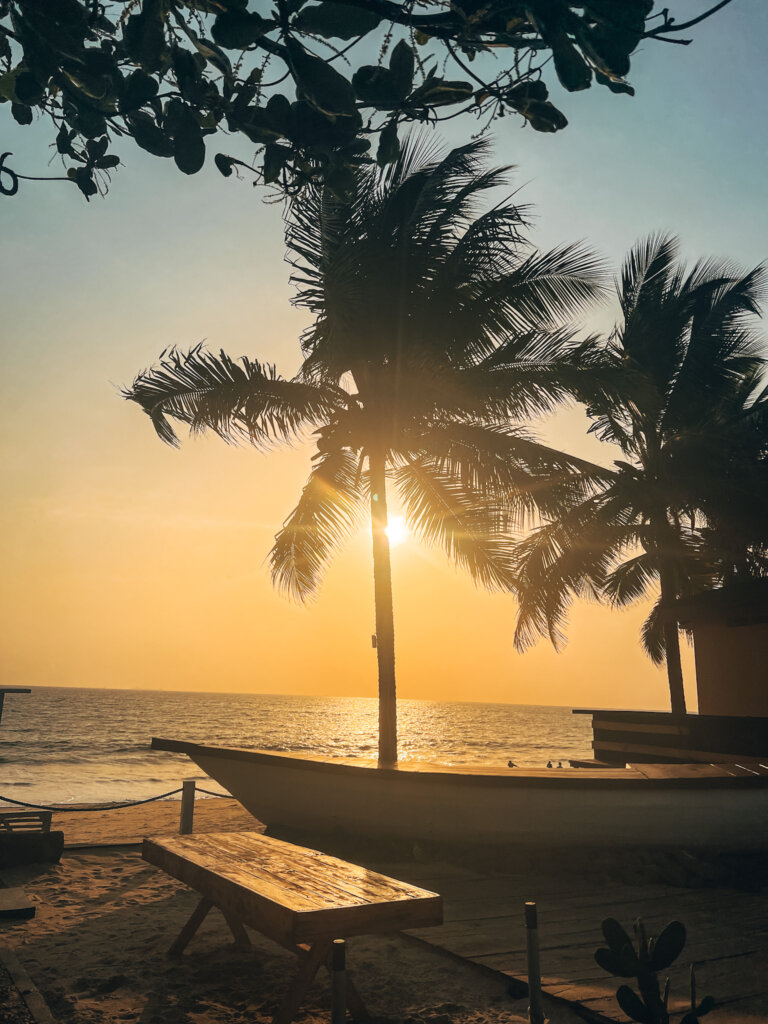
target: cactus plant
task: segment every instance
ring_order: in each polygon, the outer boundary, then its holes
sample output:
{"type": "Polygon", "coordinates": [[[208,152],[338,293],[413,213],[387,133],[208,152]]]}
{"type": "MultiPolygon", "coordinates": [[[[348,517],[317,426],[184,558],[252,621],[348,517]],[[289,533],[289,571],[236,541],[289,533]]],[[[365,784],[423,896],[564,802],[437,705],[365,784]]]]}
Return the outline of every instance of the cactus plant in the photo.
{"type": "MultiPolygon", "coordinates": [[[[660,990],[658,972],[667,969],[680,955],[686,940],[686,929],[680,921],[671,921],[657,937],[647,937],[642,920],[638,919],[634,922],[635,943],[617,920],[608,917],[601,926],[607,945],[598,949],[594,955],[598,965],[612,975],[623,978],[635,978],[639,994],[627,984],[622,984],[615,994],[621,1009],[631,1020],[644,1024],[669,1024],[670,1019],[668,1010],[669,978],[665,978],[664,991],[660,990]]],[[[692,965],[690,1009],[679,1024],[700,1024],[700,1018],[714,1008],[714,999],[709,995],[697,1003],[695,970],[692,965]]]]}

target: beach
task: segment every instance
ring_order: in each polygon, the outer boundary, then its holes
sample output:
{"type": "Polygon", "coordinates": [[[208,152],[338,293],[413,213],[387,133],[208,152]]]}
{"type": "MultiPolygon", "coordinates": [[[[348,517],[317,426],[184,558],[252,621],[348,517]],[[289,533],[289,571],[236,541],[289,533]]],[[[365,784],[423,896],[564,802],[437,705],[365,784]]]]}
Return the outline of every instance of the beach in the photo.
{"type": "MultiPolygon", "coordinates": [[[[56,1021],[89,1024],[136,1021],[145,1024],[264,1024],[269,1022],[296,967],[293,956],[250,930],[252,950],[237,950],[222,915],[214,911],[208,917],[182,958],[167,958],[166,951],[198,901],[191,890],[141,859],[139,845],[125,845],[126,836],[177,831],[179,804],[168,802],[116,811],[61,815],[68,845],[59,864],[7,869],[1,873],[5,885],[22,885],[36,906],[34,919],[0,922],[0,946],[11,948],[46,1001],[56,1021]]],[[[511,999],[502,978],[402,934],[349,939],[347,965],[375,1020],[424,1024],[509,1024],[527,1019],[527,999],[511,999]]],[[[196,803],[196,830],[254,828],[254,820],[231,800],[209,800],[196,803]]],[[[330,1020],[330,988],[327,978],[319,975],[296,1019],[311,1024],[330,1020]]],[[[546,1013],[553,1024],[575,1024],[580,1018],[564,1004],[547,1002],[546,1013]]]]}

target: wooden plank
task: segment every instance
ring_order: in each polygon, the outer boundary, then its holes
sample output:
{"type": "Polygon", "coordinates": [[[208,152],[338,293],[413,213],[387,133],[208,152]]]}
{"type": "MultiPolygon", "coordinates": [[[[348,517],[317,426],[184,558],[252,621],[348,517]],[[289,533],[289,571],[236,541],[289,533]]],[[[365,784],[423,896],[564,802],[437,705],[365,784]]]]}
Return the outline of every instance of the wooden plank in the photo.
{"type": "Polygon", "coordinates": [[[662,735],[673,735],[678,736],[685,735],[676,724],[663,724],[614,720],[594,722],[593,728],[596,741],[599,734],[603,732],[619,732],[662,735]]]}
{"type": "MultiPolygon", "coordinates": [[[[620,742],[597,739],[592,743],[595,749],[618,752],[626,755],[626,760],[631,763],[633,755],[647,754],[656,755],[661,758],[668,757],[675,757],[682,763],[704,762],[716,765],[720,762],[719,766],[724,770],[724,774],[729,775],[734,774],[726,770],[729,765],[722,763],[723,752],[717,752],[649,745],[634,742],[629,740],[620,742]]],[[[671,769],[680,765],[667,764],[671,769]]],[[[634,768],[638,769],[638,764],[634,762],[634,768]]]]}
{"type": "Polygon", "coordinates": [[[710,763],[684,764],[637,764],[633,766],[649,779],[678,778],[682,777],[689,778],[699,777],[704,778],[721,778],[730,774],[723,770],[722,766],[710,763]]]}
{"type": "Polygon", "coordinates": [[[264,836],[260,837],[263,841],[256,852],[251,843],[236,834],[229,845],[231,852],[243,858],[243,863],[254,864],[259,872],[263,870],[272,873],[284,882],[286,869],[290,874],[290,882],[311,894],[326,899],[333,907],[342,901],[353,905],[375,903],[385,900],[407,900],[424,898],[425,890],[333,857],[264,836]]]}
{"type": "Polygon", "coordinates": [[[35,905],[21,887],[0,888],[0,918],[24,919],[32,918],[35,914],[35,905]]]}
{"type": "Polygon", "coordinates": [[[6,969],[36,1024],[56,1024],[47,1004],[26,970],[16,955],[14,951],[9,948],[0,946],[0,961],[6,969]]]}

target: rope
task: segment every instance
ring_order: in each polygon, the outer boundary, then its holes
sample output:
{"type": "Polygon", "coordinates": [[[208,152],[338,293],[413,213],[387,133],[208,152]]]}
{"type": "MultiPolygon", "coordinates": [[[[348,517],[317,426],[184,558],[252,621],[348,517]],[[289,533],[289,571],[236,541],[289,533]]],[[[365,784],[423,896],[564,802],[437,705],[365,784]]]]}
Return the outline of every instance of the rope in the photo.
{"type": "Polygon", "coordinates": [[[59,813],[115,810],[145,804],[162,799],[183,791],[179,788],[147,799],[122,803],[113,803],[105,805],[90,805],[83,807],[64,807],[52,805],[40,805],[21,801],[6,797],[0,794],[0,801],[24,807],[51,811],[59,813]]]}
{"type": "Polygon", "coordinates": [[[198,786],[196,788],[196,792],[204,794],[215,797],[228,798],[232,799],[231,794],[227,793],[219,793],[208,790],[198,786]]]}

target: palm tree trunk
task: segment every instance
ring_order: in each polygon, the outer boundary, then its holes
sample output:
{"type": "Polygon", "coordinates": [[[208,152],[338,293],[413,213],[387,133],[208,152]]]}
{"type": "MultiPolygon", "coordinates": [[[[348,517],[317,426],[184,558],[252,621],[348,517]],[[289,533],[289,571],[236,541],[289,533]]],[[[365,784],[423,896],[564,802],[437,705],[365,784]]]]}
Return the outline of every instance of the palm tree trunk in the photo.
{"type": "MultiPolygon", "coordinates": [[[[664,630],[665,654],[671,702],[671,710],[674,715],[684,716],[686,712],[686,706],[681,661],[678,624],[676,620],[665,622],[664,630]]],[[[662,605],[673,602],[677,596],[666,571],[661,568],[660,577],[662,605]]]]}
{"type": "Polygon", "coordinates": [[[386,495],[386,459],[382,452],[369,449],[372,539],[375,601],[375,625],[376,629],[379,688],[379,764],[394,764],[397,759],[397,731],[394,632],[391,568],[389,540],[386,531],[388,523],[386,495]]]}

